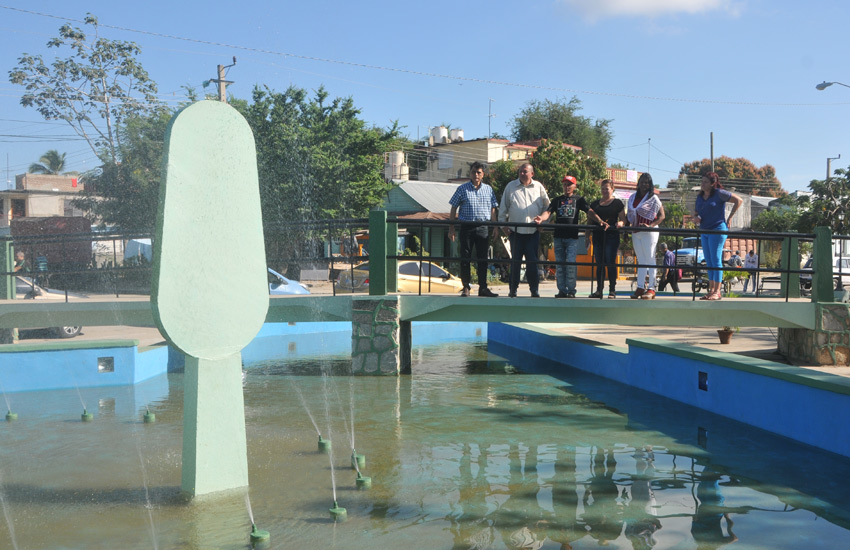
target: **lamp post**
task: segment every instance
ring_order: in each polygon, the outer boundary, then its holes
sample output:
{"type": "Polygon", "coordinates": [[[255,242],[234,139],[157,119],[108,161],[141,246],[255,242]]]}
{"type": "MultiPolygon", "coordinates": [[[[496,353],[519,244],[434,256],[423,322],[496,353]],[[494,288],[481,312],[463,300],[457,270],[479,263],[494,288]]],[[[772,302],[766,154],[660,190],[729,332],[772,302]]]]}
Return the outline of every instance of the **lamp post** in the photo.
{"type": "Polygon", "coordinates": [[[816,85],[816,89],[821,91],[834,84],[850,88],[850,85],[838,82],[827,82],[825,81],[821,83],[816,85]]]}

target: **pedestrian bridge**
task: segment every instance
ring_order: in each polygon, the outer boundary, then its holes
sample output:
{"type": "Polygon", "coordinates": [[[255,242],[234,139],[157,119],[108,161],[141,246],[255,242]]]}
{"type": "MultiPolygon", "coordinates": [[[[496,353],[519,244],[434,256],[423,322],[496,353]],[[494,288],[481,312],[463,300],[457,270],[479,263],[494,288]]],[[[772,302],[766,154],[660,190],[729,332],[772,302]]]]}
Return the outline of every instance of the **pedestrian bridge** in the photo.
{"type": "MultiPolygon", "coordinates": [[[[438,295],[422,296],[399,294],[398,298],[400,321],[415,321],[574,323],[608,325],[659,326],[743,326],[796,328],[814,330],[817,304],[808,299],[737,298],[718,301],[694,301],[689,297],[666,297],[652,301],[623,299],[613,300],[586,299],[560,300],[541,298],[466,298],[438,295]]],[[[144,299],[87,300],[53,303],[29,301],[0,301],[0,328],[30,328],[71,325],[92,326],[155,326],[150,300],[144,299]]],[[[308,295],[271,298],[266,321],[271,323],[352,321],[352,302],[375,297],[352,295],[337,296],[308,295]]]]}

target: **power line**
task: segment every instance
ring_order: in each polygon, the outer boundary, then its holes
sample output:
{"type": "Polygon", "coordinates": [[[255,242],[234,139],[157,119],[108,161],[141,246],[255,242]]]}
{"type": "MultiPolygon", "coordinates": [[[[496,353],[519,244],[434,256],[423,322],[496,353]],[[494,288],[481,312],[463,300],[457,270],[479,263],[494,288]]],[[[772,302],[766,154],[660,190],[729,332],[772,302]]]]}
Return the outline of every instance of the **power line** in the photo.
{"type": "MultiPolygon", "coordinates": [[[[398,73],[500,86],[542,90],[576,94],[583,94],[657,101],[728,105],[796,107],[805,106],[826,106],[847,105],[847,102],[835,103],[786,103],[731,101],[639,95],[574,89],[495,80],[451,75],[394,67],[390,67],[283,52],[191,38],[106,24],[98,22],[97,26],[128,32],[213,46],[306,60],[398,73]]],[[[27,14],[84,24],[86,21],[0,5],[0,8],[27,14]]]]}

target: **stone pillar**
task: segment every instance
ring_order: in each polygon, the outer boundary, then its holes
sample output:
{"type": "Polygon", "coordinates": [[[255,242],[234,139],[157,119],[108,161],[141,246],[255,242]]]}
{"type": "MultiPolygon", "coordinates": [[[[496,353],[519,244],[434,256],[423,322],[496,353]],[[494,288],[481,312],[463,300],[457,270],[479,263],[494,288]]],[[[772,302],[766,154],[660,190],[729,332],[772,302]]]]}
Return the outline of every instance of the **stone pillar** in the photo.
{"type": "Polygon", "coordinates": [[[356,299],[352,300],[352,373],[370,375],[398,375],[402,367],[401,353],[402,349],[402,336],[398,296],[387,296],[389,297],[356,299]]]}
{"type": "Polygon", "coordinates": [[[779,352],[786,357],[807,365],[840,366],[850,366],[850,307],[846,304],[825,304],[819,303],[816,307],[816,330],[780,328],[778,344],[779,352]]]}

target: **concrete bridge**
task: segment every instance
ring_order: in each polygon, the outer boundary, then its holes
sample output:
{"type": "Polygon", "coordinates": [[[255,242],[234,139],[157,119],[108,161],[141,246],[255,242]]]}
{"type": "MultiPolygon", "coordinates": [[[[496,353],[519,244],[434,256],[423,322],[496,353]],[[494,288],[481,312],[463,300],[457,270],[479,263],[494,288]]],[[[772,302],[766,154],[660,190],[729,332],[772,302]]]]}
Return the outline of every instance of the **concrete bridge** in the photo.
{"type": "MultiPolygon", "coordinates": [[[[354,323],[352,354],[356,370],[371,373],[396,373],[408,366],[410,346],[410,323],[414,321],[574,323],[609,325],[655,326],[720,326],[775,327],[780,329],[780,352],[810,364],[847,364],[850,346],[850,317],[847,304],[836,303],[832,286],[831,246],[832,236],[826,228],[819,228],[815,236],[816,256],[828,259],[815,265],[811,298],[799,298],[799,285],[788,283],[798,276],[791,270],[782,275],[783,298],[739,298],[720,301],[693,301],[689,295],[661,300],[554,300],[527,298],[465,298],[442,295],[417,296],[396,293],[396,258],[387,257],[388,245],[392,247],[396,233],[395,224],[387,223],[386,212],[375,212],[371,220],[370,295],[306,296],[272,297],[265,322],[282,323],[342,321],[354,323]]],[[[110,299],[100,298],[57,303],[7,300],[0,301],[0,329],[77,325],[86,326],[156,326],[149,299],[128,298],[110,299]]]]}

